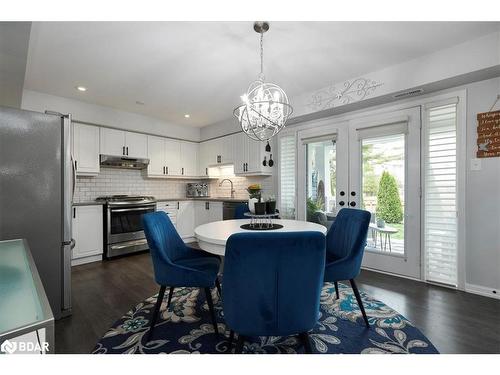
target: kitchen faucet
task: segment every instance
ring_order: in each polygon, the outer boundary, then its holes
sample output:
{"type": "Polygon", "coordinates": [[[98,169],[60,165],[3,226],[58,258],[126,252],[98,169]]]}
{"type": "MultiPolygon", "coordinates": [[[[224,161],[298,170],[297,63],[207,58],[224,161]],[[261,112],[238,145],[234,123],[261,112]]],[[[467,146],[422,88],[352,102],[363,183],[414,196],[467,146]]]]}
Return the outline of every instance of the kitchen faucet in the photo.
{"type": "Polygon", "coordinates": [[[229,181],[231,185],[231,198],[234,198],[234,195],[235,191],[233,187],[233,183],[232,180],[225,178],[227,179],[223,179],[219,184],[219,187],[223,185],[222,184],[226,181],[229,181]]]}

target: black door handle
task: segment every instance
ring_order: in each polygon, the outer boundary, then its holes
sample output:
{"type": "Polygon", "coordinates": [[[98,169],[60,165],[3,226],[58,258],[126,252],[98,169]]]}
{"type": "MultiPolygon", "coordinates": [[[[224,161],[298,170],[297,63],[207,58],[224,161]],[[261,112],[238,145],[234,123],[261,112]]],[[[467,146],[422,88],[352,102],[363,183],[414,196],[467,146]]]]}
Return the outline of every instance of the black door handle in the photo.
{"type": "Polygon", "coordinates": [[[339,201],[339,205],[342,206],[346,205],[345,204],[345,202],[343,201],[339,201]]]}
{"type": "Polygon", "coordinates": [[[122,149],[122,155],[126,156],[124,155],[126,155],[125,152],[125,146],[123,146],[122,149]]]}
{"type": "Polygon", "coordinates": [[[355,191],[351,191],[350,195],[351,193],[351,196],[356,196],[356,192],[355,191]]]}
{"type": "Polygon", "coordinates": [[[356,206],[356,202],[353,201],[349,203],[351,207],[355,207],[356,206]]]}
{"type": "Polygon", "coordinates": [[[343,192],[342,190],[340,193],[340,196],[344,196],[345,194],[344,190],[343,192]]]}
{"type": "Polygon", "coordinates": [[[126,148],[126,155],[128,156],[129,155],[128,146],[126,148]]]}

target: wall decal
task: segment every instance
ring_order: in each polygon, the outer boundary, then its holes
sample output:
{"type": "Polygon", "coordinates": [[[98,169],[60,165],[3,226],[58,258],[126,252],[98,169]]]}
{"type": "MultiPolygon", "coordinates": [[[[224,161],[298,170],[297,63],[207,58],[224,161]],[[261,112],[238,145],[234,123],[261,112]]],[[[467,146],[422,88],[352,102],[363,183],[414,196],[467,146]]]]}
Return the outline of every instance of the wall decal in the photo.
{"type": "Polygon", "coordinates": [[[353,80],[344,82],[341,89],[339,89],[334,85],[329,86],[328,88],[317,91],[312,95],[312,100],[307,106],[313,110],[323,110],[335,107],[335,106],[348,104],[360,101],[371,95],[377,88],[383,85],[383,84],[367,78],[358,78],[353,80]]]}
{"type": "Polygon", "coordinates": [[[477,158],[496,157],[500,156],[500,109],[499,111],[480,113],[477,114],[478,125],[477,130],[477,143],[478,147],[477,154],[477,158]]]}

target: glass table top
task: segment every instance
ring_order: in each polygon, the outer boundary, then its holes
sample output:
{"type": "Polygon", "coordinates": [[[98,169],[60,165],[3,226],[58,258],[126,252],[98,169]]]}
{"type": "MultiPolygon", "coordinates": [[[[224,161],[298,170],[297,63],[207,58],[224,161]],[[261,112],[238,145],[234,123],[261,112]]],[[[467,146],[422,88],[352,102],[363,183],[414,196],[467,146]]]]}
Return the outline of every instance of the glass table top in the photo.
{"type": "Polygon", "coordinates": [[[37,287],[41,287],[36,284],[30,264],[34,267],[33,263],[23,240],[16,240],[0,241],[0,334],[10,331],[17,328],[37,323],[48,318],[44,312],[37,287]]]}

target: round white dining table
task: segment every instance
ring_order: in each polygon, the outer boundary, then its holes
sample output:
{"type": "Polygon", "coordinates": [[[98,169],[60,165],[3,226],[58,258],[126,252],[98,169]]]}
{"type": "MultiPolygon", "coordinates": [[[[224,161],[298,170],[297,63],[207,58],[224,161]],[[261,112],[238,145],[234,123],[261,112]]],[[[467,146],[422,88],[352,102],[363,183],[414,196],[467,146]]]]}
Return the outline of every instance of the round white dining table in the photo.
{"type": "Polygon", "coordinates": [[[291,220],[273,219],[273,224],[280,224],[284,228],[269,230],[257,231],[242,229],[241,225],[250,223],[250,219],[239,219],[233,220],[217,221],[201,225],[195,228],[195,236],[198,241],[199,247],[207,252],[221,256],[225,255],[226,242],[231,235],[237,233],[263,233],[261,234],[280,232],[317,231],[326,234],[327,228],[319,224],[303,221],[291,220]]]}

